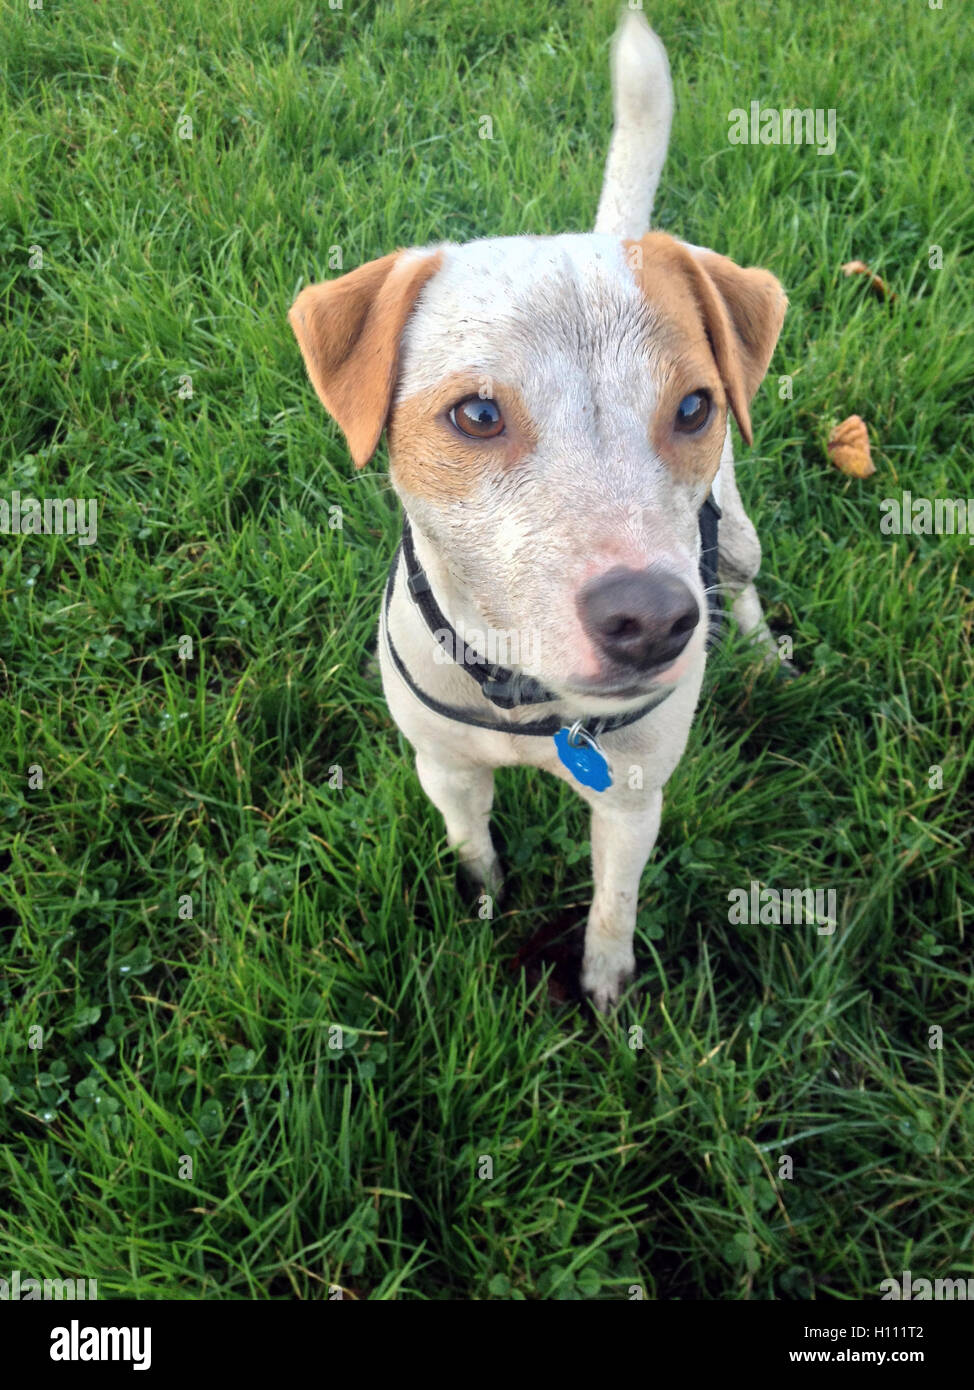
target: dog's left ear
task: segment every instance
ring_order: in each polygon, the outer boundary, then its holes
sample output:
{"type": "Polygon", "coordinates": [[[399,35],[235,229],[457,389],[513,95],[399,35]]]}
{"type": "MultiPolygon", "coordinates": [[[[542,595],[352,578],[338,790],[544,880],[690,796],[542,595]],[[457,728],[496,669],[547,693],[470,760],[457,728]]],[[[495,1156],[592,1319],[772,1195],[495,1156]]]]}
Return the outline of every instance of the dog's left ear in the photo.
{"type": "Polygon", "coordinates": [[[770,272],[755,268],[742,268],[726,257],[703,248],[686,247],[703,274],[697,286],[698,301],[704,314],[712,347],[728,391],[728,399],[745,441],[752,444],[752,434],[748,407],[763,380],[780,333],[788,303],[781,284],[770,272]]]}
{"type": "Polygon", "coordinates": [[[400,342],[405,324],[425,283],[439,268],[442,257],[438,252],[420,254],[400,251],[371,262],[336,279],[307,287],[300,293],[288,316],[301,350],[310,379],[322,403],[343,430],[356,467],[363,467],[374,455],[388,415],[396,383],[400,342]]]}

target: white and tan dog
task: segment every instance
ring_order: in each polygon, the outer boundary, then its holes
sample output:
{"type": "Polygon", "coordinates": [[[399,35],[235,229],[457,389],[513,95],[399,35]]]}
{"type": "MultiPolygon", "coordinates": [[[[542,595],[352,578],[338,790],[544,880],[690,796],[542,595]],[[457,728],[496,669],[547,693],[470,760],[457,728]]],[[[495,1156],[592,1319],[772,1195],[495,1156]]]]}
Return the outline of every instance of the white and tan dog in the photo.
{"type": "Polygon", "coordinates": [[[711,493],[720,507],[719,577],[740,627],[773,647],[753,584],[761,549],[735,485],[729,415],[750,444],[749,404],[764,376],[783,321],[786,299],[775,277],[646,228],[668,141],[673,92],[664,48],[639,14],[623,17],[612,51],[615,125],[594,234],[497,238],[399,251],[301,292],[289,316],[315,390],[344,432],[356,466],[367,464],[387,427],[391,479],[408,517],[381,616],[380,661],[388,708],[416,751],[418,774],[468,872],[490,893],[500,889],[500,870],[489,830],[494,767],[525,763],[570,781],[590,805],[595,890],[586,930],[582,983],[600,1009],[615,1001],[634,968],[633,937],[641,873],[658,835],[663,787],[684,751],[704,672],[708,603],[701,574],[701,513],[711,493]]]}

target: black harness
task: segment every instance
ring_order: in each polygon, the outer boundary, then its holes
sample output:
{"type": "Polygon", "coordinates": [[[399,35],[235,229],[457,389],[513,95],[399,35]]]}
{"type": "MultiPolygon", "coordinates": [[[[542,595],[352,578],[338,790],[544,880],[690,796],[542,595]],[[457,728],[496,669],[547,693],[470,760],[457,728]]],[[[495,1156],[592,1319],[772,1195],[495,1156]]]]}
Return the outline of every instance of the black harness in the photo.
{"type": "MultiPolygon", "coordinates": [[[[480,659],[475,651],[464,644],[437,604],[428,578],[416,555],[408,518],[404,514],[401,540],[393,558],[385,588],[384,603],[386,638],[393,663],[409,689],[430,711],[464,724],[506,734],[538,737],[553,736],[566,726],[565,718],[553,716],[529,722],[509,724],[476,717],[461,707],[446,704],[429,695],[416,684],[392,641],[388,619],[401,556],[405,563],[407,589],[431,633],[443,647],[454,655],[463,647],[462,669],[477,683],[486,699],[505,711],[519,706],[550,703],[564,698],[546,689],[530,676],[480,659]]],[[[709,607],[711,643],[723,620],[717,590],[718,523],[722,512],[710,493],[698,517],[701,542],[700,572],[709,607]]],[[[672,691],[665,688],[632,711],[614,716],[577,721],[572,727],[592,737],[631,725],[660,705],[672,691]]]]}

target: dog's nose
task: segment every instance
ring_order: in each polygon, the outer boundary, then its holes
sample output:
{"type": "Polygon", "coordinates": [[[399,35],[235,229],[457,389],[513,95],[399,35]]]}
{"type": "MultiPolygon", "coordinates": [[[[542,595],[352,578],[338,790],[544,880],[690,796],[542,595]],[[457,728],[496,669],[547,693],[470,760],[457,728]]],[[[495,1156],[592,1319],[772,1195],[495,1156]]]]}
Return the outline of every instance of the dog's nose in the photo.
{"type": "Polygon", "coordinates": [[[664,573],[616,568],[586,584],[577,597],[577,608],[584,629],[599,651],[616,662],[641,672],[668,665],[683,651],[699,621],[700,613],[696,599],[686,584],[675,576],[664,573]]]}

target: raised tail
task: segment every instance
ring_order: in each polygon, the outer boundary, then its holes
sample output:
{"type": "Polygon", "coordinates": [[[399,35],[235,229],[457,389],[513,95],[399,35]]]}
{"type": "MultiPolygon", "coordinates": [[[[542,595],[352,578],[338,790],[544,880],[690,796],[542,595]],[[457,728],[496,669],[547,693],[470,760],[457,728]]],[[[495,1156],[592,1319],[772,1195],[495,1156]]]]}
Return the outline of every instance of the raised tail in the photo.
{"type": "Polygon", "coordinates": [[[611,66],[615,122],[608,155],[595,232],[637,239],[648,230],[653,203],[667,151],[673,108],[672,82],[665,47],[639,11],[628,11],[623,15],[613,40],[611,66]]]}

